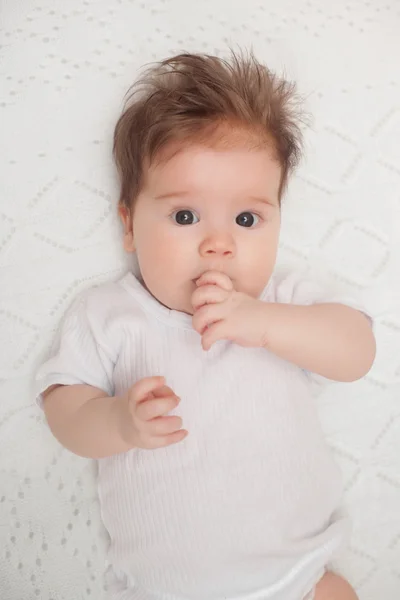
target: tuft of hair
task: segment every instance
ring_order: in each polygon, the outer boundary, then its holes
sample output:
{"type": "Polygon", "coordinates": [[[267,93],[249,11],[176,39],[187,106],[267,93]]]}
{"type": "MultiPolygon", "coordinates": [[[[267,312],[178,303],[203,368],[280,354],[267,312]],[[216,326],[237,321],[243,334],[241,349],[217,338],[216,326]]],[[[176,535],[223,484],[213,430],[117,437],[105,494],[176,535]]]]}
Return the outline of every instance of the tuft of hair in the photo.
{"type": "Polygon", "coordinates": [[[296,91],[296,84],[278,76],[264,65],[258,62],[252,53],[236,53],[232,50],[229,60],[206,54],[182,53],[150,66],[129,90],[123,111],[116,125],[114,133],[113,153],[121,182],[119,203],[130,210],[142,188],[147,168],[157,161],[165,160],[168,149],[179,148],[188,143],[201,143],[212,147],[246,143],[254,147],[267,147],[281,166],[282,173],[279,194],[279,201],[286,190],[289,176],[299,162],[303,148],[302,125],[307,120],[301,109],[302,102],[296,91]]]}

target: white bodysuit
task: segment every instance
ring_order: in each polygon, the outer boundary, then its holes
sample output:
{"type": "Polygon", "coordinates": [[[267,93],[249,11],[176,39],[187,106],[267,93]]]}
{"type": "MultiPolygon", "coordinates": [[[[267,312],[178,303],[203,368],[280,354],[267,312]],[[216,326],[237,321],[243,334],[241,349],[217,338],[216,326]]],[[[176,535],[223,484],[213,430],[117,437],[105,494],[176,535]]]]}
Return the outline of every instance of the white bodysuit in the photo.
{"type": "MultiPolygon", "coordinates": [[[[38,395],[52,384],[88,384],[104,390],[108,395],[121,395],[140,378],[162,374],[181,401],[174,413],[180,415],[190,435],[181,443],[157,450],[134,449],[126,453],[99,460],[98,488],[103,520],[111,539],[109,551],[110,572],[108,598],[115,600],[302,600],[312,589],[335,552],[342,546],[347,534],[347,518],[339,512],[342,491],[340,473],[325,442],[310,389],[311,375],[262,348],[244,348],[227,341],[218,341],[209,352],[202,351],[200,335],[192,328],[190,315],[167,309],[150,295],[131,272],[115,283],[103,284],[81,295],[66,315],[50,359],[38,370],[38,395]]],[[[317,286],[293,274],[281,280],[273,276],[261,296],[262,301],[304,304],[341,300],[326,297],[317,286]]]]}

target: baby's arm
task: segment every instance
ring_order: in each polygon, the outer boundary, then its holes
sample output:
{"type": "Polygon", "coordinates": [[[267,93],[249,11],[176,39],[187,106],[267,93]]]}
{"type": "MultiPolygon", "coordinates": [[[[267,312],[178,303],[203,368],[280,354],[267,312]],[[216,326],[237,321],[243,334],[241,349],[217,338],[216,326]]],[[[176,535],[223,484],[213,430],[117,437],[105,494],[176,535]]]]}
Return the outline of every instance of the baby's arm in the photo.
{"type": "Polygon", "coordinates": [[[76,454],[90,458],[102,458],[127,451],[135,447],[146,448],[156,448],[179,442],[186,436],[187,432],[181,429],[183,423],[179,417],[166,415],[177,406],[179,400],[169,387],[165,386],[163,377],[151,377],[140,380],[122,397],[110,397],[102,390],[88,385],[52,386],[43,394],[43,406],[51,431],[61,444],[76,454]]]}
{"type": "Polygon", "coordinates": [[[218,340],[231,340],[243,346],[256,347],[264,347],[280,357],[295,364],[308,371],[339,381],[353,381],[360,378],[368,372],[375,358],[375,341],[370,322],[364,314],[354,308],[338,303],[323,303],[308,305],[300,305],[284,303],[267,303],[236,291],[230,279],[221,273],[209,272],[201,277],[197,282],[197,288],[192,297],[194,311],[193,322],[194,328],[201,334],[203,347],[206,351],[218,340]]]}
{"type": "Polygon", "coordinates": [[[364,314],[350,307],[339,304],[317,304],[309,306],[300,306],[288,304],[263,304],[262,319],[260,325],[264,332],[265,347],[277,355],[295,364],[308,371],[319,374],[336,381],[354,381],[365,375],[371,367],[375,357],[375,340],[370,323],[364,314]]]}

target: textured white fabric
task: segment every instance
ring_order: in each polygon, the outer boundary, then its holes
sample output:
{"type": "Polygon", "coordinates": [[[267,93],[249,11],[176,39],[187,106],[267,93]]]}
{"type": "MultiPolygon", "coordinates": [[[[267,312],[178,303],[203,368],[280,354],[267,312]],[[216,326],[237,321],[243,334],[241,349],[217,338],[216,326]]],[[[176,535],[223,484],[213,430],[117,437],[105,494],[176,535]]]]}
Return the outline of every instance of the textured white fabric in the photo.
{"type": "Polygon", "coordinates": [[[341,282],[350,294],[362,292],[376,309],[377,360],[370,374],[360,383],[329,386],[320,393],[318,406],[326,435],[345,476],[345,502],[354,522],[351,544],[337,565],[355,585],[361,600],[397,600],[400,596],[400,262],[399,173],[400,155],[399,4],[397,0],[265,0],[188,2],[184,0],[17,0],[0,3],[0,99],[1,121],[0,152],[0,536],[0,596],[2,600],[80,600],[101,597],[106,538],[100,523],[93,464],[62,450],[50,434],[39,411],[32,403],[31,375],[50,345],[61,317],[78,292],[95,283],[116,278],[127,269],[114,208],[118,191],[110,153],[113,126],[125,93],[142,64],[184,49],[224,53],[228,44],[253,46],[257,57],[297,79],[315,121],[307,136],[306,157],[290,188],[283,213],[280,265],[303,268],[334,286],[341,282]]]}
{"type": "MultiPolygon", "coordinates": [[[[208,353],[203,351],[199,334],[192,328],[191,315],[167,309],[154,299],[130,272],[122,280],[94,288],[77,299],[65,319],[50,359],[38,370],[38,395],[53,384],[88,384],[119,396],[142,378],[161,374],[182,401],[174,413],[180,416],[190,436],[178,445],[151,451],[138,449],[100,460],[98,482],[102,517],[111,539],[109,561],[117,577],[110,587],[112,600],[239,600],[299,600],[309,591],[346,537],[347,518],[339,513],[342,491],[340,472],[334,462],[319,423],[308,373],[260,348],[244,348],[226,341],[217,342],[208,353]]],[[[302,304],[339,300],[327,297],[319,287],[295,274],[271,279],[261,297],[263,301],[302,304]]]]}

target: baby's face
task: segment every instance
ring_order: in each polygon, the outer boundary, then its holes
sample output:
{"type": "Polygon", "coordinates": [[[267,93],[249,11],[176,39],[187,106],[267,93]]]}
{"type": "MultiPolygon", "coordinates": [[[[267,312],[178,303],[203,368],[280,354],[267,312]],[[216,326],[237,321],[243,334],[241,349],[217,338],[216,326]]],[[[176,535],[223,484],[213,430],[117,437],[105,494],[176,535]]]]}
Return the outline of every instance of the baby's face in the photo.
{"type": "Polygon", "coordinates": [[[236,290],[257,298],[270,278],[276,259],[280,226],[280,209],[278,195],[281,172],[280,166],[267,149],[252,150],[244,148],[217,150],[201,146],[190,146],[176,153],[170,160],[149,169],[144,188],[136,200],[132,222],[125,218],[125,249],[136,251],[142,277],[149,292],[164,305],[172,309],[192,313],[191,297],[196,288],[195,282],[204,273],[211,270],[221,272],[230,277],[236,290]]]}

